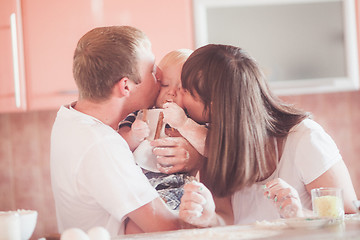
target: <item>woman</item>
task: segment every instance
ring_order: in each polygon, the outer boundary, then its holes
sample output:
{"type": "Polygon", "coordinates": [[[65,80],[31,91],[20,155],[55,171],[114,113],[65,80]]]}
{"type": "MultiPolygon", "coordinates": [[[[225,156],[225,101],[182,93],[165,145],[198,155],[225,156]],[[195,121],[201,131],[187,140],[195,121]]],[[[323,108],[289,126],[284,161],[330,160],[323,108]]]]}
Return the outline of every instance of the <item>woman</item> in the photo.
{"type": "Polygon", "coordinates": [[[201,180],[214,196],[215,201],[222,200],[217,206],[217,210],[225,210],[221,216],[215,214],[213,201],[210,192],[198,182],[186,186],[180,209],[180,217],[191,224],[202,226],[212,226],[221,224],[223,219],[227,223],[241,224],[253,222],[257,220],[268,220],[284,217],[303,216],[305,210],[311,210],[311,189],[321,187],[334,187],[343,189],[345,213],[355,212],[352,202],[356,196],[348,171],[333,140],[317,123],[310,119],[309,114],[284,103],[271,92],[263,74],[254,60],[241,49],[233,46],[219,45],[207,45],[196,50],[185,63],[182,70],[182,86],[185,90],[183,98],[184,105],[191,118],[210,123],[207,138],[207,151],[208,159],[200,173],[201,180]]]}

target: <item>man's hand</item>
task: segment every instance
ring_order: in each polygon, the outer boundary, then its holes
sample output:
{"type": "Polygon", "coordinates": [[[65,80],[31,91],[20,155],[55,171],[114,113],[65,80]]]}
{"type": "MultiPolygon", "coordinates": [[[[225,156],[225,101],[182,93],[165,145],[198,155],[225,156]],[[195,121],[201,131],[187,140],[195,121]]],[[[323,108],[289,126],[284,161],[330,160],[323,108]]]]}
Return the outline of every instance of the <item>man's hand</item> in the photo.
{"type": "Polygon", "coordinates": [[[215,211],[215,204],[211,192],[201,183],[194,181],[189,183],[184,186],[184,193],[182,197],[180,206],[179,211],[179,217],[185,222],[195,226],[202,227],[210,227],[219,225],[218,219],[217,215],[215,211]]]}
{"type": "Polygon", "coordinates": [[[204,157],[197,152],[194,148],[187,140],[182,137],[166,137],[168,138],[163,138],[152,141],[150,145],[154,146],[153,152],[157,157],[158,164],[158,168],[161,172],[165,173],[170,174],[178,172],[187,172],[192,175],[196,175],[197,171],[203,166],[204,157]]]}

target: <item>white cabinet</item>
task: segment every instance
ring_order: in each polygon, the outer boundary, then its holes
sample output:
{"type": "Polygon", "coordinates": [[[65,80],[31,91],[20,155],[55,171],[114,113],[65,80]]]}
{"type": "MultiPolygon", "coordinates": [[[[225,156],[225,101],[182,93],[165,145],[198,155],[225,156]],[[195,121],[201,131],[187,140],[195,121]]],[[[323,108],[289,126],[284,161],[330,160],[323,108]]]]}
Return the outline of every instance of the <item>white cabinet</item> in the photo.
{"type": "Polygon", "coordinates": [[[22,34],[21,8],[19,2],[14,0],[0,0],[0,79],[0,112],[5,112],[22,111],[26,109],[26,97],[24,76],[25,78],[23,53],[22,34]]]}

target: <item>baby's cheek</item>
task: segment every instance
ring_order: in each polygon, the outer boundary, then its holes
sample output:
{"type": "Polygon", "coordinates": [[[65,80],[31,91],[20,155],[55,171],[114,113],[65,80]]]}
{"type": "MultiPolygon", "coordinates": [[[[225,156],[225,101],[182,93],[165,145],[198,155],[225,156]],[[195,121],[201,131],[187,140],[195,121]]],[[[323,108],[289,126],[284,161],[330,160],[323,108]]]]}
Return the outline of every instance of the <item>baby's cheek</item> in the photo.
{"type": "Polygon", "coordinates": [[[165,101],[164,94],[162,94],[161,90],[156,100],[155,107],[158,108],[163,108],[163,105],[165,101]]]}
{"type": "Polygon", "coordinates": [[[191,106],[193,103],[192,99],[190,97],[186,96],[182,96],[182,104],[184,108],[189,108],[193,107],[191,106]]]}
{"type": "Polygon", "coordinates": [[[177,105],[183,109],[185,109],[184,98],[183,99],[182,95],[177,95],[177,96],[174,100],[174,101],[177,105]]]}
{"type": "Polygon", "coordinates": [[[172,100],[180,107],[184,109],[184,105],[182,100],[183,99],[178,97],[172,100]]]}

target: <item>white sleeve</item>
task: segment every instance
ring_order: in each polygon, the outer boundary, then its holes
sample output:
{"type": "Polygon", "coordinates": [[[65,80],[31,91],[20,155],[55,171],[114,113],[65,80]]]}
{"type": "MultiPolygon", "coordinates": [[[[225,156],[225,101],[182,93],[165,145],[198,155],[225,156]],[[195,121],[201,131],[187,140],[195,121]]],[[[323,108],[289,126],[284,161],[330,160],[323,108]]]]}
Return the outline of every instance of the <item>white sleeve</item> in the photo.
{"type": "Polygon", "coordinates": [[[88,199],[96,202],[119,221],[123,220],[124,216],[136,209],[150,202],[154,199],[159,196],[155,189],[151,186],[148,180],[140,168],[135,164],[132,153],[127,146],[121,145],[125,143],[112,140],[99,142],[88,151],[82,162],[78,177],[79,192],[93,199],[88,199]]]}
{"type": "Polygon", "coordinates": [[[308,184],[313,181],[324,173],[331,168],[334,164],[342,159],[338,149],[335,143],[329,135],[324,131],[322,127],[315,122],[311,121],[310,126],[307,124],[309,128],[304,131],[299,138],[298,143],[296,147],[295,160],[296,169],[297,168],[304,184],[308,184]]]}

